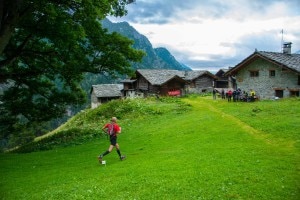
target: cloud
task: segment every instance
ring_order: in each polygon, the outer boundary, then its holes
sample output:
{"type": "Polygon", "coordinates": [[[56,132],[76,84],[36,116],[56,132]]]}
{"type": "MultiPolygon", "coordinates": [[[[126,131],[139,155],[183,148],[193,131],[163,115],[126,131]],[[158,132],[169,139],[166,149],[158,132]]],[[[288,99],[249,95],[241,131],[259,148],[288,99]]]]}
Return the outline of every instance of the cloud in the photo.
{"type": "Polygon", "coordinates": [[[128,5],[128,16],[116,19],[109,18],[113,21],[127,21],[142,34],[148,38],[154,47],[165,47],[174,55],[176,59],[194,69],[203,68],[223,68],[227,66],[233,66],[237,64],[252,53],[255,49],[259,50],[281,52],[281,40],[292,42],[292,52],[300,50],[300,0],[250,0],[209,0],[205,1],[185,0],[137,0],[136,3],[128,5]],[[283,28],[284,34],[279,34],[283,28]]]}
{"type": "Polygon", "coordinates": [[[129,14],[125,17],[126,21],[129,21],[134,23],[147,24],[165,24],[170,22],[179,10],[180,9],[186,10],[187,9],[191,9],[192,4],[193,6],[192,0],[180,1],[182,0],[166,0],[162,1],[156,0],[149,1],[145,0],[137,0],[135,4],[132,4],[127,7],[128,8],[128,12],[129,14]]]}
{"type": "Polygon", "coordinates": [[[300,5],[300,0],[288,0],[290,1],[282,0],[251,0],[253,1],[245,0],[212,0],[204,1],[184,0],[186,1],[178,0],[137,0],[135,4],[131,4],[126,8],[128,8],[129,13],[124,19],[129,22],[145,24],[165,24],[174,21],[186,21],[205,18],[206,19],[214,19],[225,18],[243,21],[249,18],[272,18],[288,13],[291,15],[299,15],[300,5]]]}
{"type": "Polygon", "coordinates": [[[207,53],[203,53],[199,54],[197,52],[189,51],[180,51],[171,46],[167,47],[169,50],[175,57],[178,60],[189,66],[192,66],[193,69],[206,69],[210,70],[218,68],[223,68],[232,67],[236,65],[251,54],[256,50],[260,51],[264,51],[281,52],[281,47],[280,30],[274,31],[251,33],[241,36],[238,41],[228,42],[223,42],[219,43],[219,49],[228,49],[227,53],[209,53],[212,51],[207,51],[207,53]]]}

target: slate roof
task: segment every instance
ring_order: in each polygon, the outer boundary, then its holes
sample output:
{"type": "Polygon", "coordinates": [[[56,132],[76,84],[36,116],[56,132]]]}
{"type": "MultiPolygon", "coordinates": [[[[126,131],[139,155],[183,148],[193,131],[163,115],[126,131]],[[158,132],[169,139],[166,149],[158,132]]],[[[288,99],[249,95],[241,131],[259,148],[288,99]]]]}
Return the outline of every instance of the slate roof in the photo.
{"type": "Polygon", "coordinates": [[[255,52],[246,58],[241,62],[224,74],[226,74],[226,75],[237,72],[238,71],[244,66],[244,64],[251,62],[252,60],[257,58],[259,57],[275,64],[282,67],[289,69],[298,73],[300,73],[300,54],[289,54],[276,52],[256,51],[255,52]]]}
{"type": "Polygon", "coordinates": [[[217,79],[217,77],[208,71],[204,70],[196,70],[194,71],[186,71],[184,75],[185,80],[191,81],[201,76],[206,75],[210,76],[216,79],[217,79]]]}
{"type": "MultiPolygon", "coordinates": [[[[180,75],[180,71],[176,70],[162,70],[144,69],[140,69],[136,71],[140,74],[153,85],[161,85],[172,79],[177,76],[180,75]]],[[[184,77],[180,76],[178,76],[182,78],[184,77]]]]}
{"type": "Polygon", "coordinates": [[[216,72],[215,75],[219,77],[224,75],[225,72],[226,74],[227,70],[228,72],[230,68],[228,69],[221,69],[216,72]]]}
{"type": "Polygon", "coordinates": [[[179,77],[183,79],[184,80],[190,81],[195,79],[202,75],[207,74],[215,78],[216,78],[214,75],[207,71],[202,71],[198,70],[192,71],[188,71],[170,70],[166,70],[148,69],[140,69],[136,71],[140,74],[153,85],[161,85],[172,79],[176,77],[179,77]]]}
{"type": "Polygon", "coordinates": [[[123,89],[123,85],[121,84],[101,84],[97,85],[92,85],[92,89],[97,97],[120,97],[122,96],[121,91],[123,89]]]}
{"type": "Polygon", "coordinates": [[[281,65],[283,65],[288,68],[295,71],[300,72],[300,54],[290,54],[282,53],[268,52],[260,51],[259,54],[271,60],[276,62],[281,65]]]}

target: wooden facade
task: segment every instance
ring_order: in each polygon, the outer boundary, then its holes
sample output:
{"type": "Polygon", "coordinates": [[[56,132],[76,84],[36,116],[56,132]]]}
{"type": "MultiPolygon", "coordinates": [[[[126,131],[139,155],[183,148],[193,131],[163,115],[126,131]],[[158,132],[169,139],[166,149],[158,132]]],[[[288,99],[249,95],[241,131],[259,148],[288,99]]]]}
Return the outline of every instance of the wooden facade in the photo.
{"type": "Polygon", "coordinates": [[[150,94],[160,95],[165,96],[169,95],[171,91],[180,91],[181,96],[184,92],[186,81],[182,78],[177,75],[176,74],[177,70],[137,70],[136,73],[136,90],[142,92],[146,97],[150,94]]]}
{"type": "Polygon", "coordinates": [[[218,78],[215,83],[215,88],[228,88],[228,79],[225,75],[225,73],[230,69],[221,69],[215,74],[218,78]]]}
{"type": "Polygon", "coordinates": [[[189,71],[189,72],[185,74],[185,78],[187,81],[187,83],[186,87],[187,93],[200,93],[212,92],[215,82],[218,78],[214,75],[207,71],[189,71]]]}
{"type": "Polygon", "coordinates": [[[146,95],[151,94],[157,94],[165,96],[166,95],[177,95],[179,90],[181,95],[191,93],[198,93],[211,92],[214,86],[214,82],[219,78],[207,71],[189,71],[167,70],[147,70],[141,69],[136,71],[136,90],[141,91],[146,95]]]}
{"type": "Polygon", "coordinates": [[[93,85],[91,89],[91,107],[94,108],[105,102],[109,101],[113,99],[121,98],[126,97],[124,98],[146,97],[150,95],[161,96],[180,96],[184,95],[188,93],[198,93],[211,92],[213,89],[214,81],[218,78],[207,71],[188,71],[168,70],[138,69],[136,73],[135,77],[130,79],[126,79],[122,81],[123,85],[117,84],[107,84],[93,85]]]}

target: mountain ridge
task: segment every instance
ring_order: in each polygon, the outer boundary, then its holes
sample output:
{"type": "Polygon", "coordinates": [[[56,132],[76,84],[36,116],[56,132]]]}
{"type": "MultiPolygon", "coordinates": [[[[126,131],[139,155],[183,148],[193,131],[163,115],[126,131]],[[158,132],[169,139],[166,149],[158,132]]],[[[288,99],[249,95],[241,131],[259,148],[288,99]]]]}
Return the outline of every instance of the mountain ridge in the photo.
{"type": "Polygon", "coordinates": [[[127,22],[118,22],[114,23],[107,18],[101,21],[102,26],[110,32],[116,32],[134,41],[133,47],[137,49],[143,50],[146,54],[143,59],[141,63],[133,63],[132,68],[135,69],[165,69],[186,70],[192,70],[191,68],[178,62],[175,58],[167,49],[163,47],[153,48],[151,43],[146,36],[141,34],[133,27],[127,22]]]}

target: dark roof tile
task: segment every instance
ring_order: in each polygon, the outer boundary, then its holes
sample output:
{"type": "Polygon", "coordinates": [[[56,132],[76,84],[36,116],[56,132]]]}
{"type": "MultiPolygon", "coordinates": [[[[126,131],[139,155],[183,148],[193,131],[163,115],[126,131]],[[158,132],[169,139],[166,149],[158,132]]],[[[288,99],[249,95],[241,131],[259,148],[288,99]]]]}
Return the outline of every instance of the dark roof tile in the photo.
{"type": "Polygon", "coordinates": [[[215,78],[216,78],[214,75],[207,71],[203,70],[188,71],[170,70],[142,69],[140,69],[136,71],[140,74],[153,85],[161,85],[165,83],[170,80],[176,76],[188,81],[194,80],[195,79],[205,74],[207,74],[215,78]]]}
{"type": "Polygon", "coordinates": [[[300,54],[288,54],[276,52],[256,51],[255,52],[246,58],[234,67],[225,73],[225,75],[230,75],[228,74],[234,73],[240,70],[245,64],[254,59],[257,57],[260,57],[276,64],[285,68],[295,71],[299,73],[300,71],[300,54]]]}
{"type": "Polygon", "coordinates": [[[100,84],[98,85],[92,85],[92,88],[97,98],[98,97],[118,97],[122,96],[121,91],[123,89],[123,85],[121,84],[100,84]]]}
{"type": "Polygon", "coordinates": [[[272,52],[258,51],[257,53],[271,60],[276,62],[277,63],[285,66],[286,67],[296,71],[300,72],[300,54],[290,54],[280,53],[272,52]]]}

